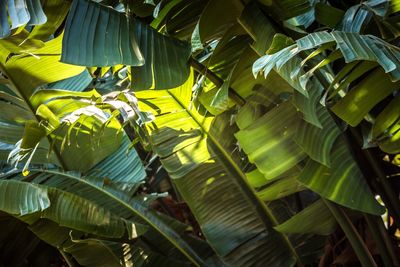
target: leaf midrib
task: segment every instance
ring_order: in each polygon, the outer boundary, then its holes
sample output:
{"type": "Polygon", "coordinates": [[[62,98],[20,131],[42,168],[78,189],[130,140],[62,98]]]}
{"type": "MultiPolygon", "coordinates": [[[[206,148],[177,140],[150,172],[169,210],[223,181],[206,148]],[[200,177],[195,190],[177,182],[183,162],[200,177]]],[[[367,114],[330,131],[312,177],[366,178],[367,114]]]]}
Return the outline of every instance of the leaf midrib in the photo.
{"type": "MultiPolygon", "coordinates": [[[[186,250],[179,245],[171,238],[165,234],[163,230],[157,227],[158,226],[151,221],[153,220],[148,219],[146,215],[139,210],[133,207],[126,202],[122,200],[106,190],[104,190],[93,184],[89,182],[84,179],[80,179],[74,176],[67,173],[61,173],[56,171],[48,170],[43,170],[39,169],[38,171],[43,173],[47,173],[55,175],[60,175],[69,179],[75,180],[79,183],[83,183],[96,190],[117,202],[138,216],[149,224],[149,225],[163,236],[184,255],[196,266],[206,266],[202,259],[187,245],[186,250]],[[186,251],[191,251],[189,252],[194,255],[189,255],[186,251]]],[[[171,229],[167,226],[164,226],[170,230],[179,237],[180,237],[178,233],[171,229]]],[[[136,203],[139,207],[142,204],[136,203]]],[[[186,244],[186,243],[183,239],[182,242],[186,244]]],[[[165,224],[161,221],[160,221],[163,225],[165,224]]]]}
{"type": "MultiPolygon", "coordinates": [[[[8,78],[11,84],[19,93],[21,97],[28,107],[31,112],[38,123],[42,120],[37,116],[36,111],[33,107],[29,99],[16,84],[11,76],[8,74],[4,65],[1,61],[0,64],[0,71],[5,74],[8,78]]],[[[56,156],[57,159],[63,170],[68,171],[68,168],[65,162],[62,157],[60,152],[57,148],[56,146],[52,145],[50,147],[53,151],[56,156]]],[[[46,135],[47,141],[48,139],[49,144],[52,144],[52,138],[48,135],[46,135]]]]}
{"type": "MultiPolygon", "coordinates": [[[[211,141],[221,153],[227,161],[231,166],[234,171],[233,176],[238,183],[242,190],[254,205],[260,217],[264,224],[267,228],[275,226],[279,224],[272,212],[264,202],[257,197],[253,188],[249,185],[245,175],[237,164],[236,164],[223,147],[218,141],[204,126],[188,108],[172,93],[168,90],[166,90],[169,95],[185,110],[200,127],[205,134],[209,137],[211,141]]],[[[295,258],[299,266],[302,266],[300,259],[294,247],[291,243],[288,237],[284,234],[277,232],[287,246],[289,250],[295,258]]]]}

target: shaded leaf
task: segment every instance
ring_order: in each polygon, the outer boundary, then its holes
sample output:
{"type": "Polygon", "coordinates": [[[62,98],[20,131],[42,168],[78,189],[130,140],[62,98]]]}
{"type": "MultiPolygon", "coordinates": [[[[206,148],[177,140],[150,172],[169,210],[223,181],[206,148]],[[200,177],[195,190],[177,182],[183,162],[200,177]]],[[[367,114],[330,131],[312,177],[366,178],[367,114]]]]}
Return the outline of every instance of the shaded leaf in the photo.
{"type": "Polygon", "coordinates": [[[184,82],[190,72],[187,63],[190,53],[190,47],[185,43],[163,35],[159,33],[147,25],[134,18],[128,18],[123,14],[113,9],[91,1],[83,0],[76,0],[73,4],[67,19],[65,34],[63,40],[63,50],[61,60],[63,62],[86,66],[113,66],[119,64],[135,66],[132,70],[134,89],[147,89],[153,87],[162,89],[174,87],[184,82]],[[89,38],[78,38],[83,35],[89,38]]]}
{"type": "Polygon", "coordinates": [[[288,220],[278,226],[274,227],[275,230],[286,233],[313,233],[323,235],[329,235],[335,230],[336,226],[336,221],[327,207],[322,200],[318,200],[295,215],[288,220]]]}
{"type": "Polygon", "coordinates": [[[332,111],[339,117],[352,126],[355,126],[359,124],[367,113],[377,104],[400,86],[399,82],[392,82],[382,69],[378,68],[361,81],[358,85],[345,95],[343,99],[342,99],[332,107],[332,111]]]}
{"type": "Polygon", "coordinates": [[[339,138],[335,143],[331,156],[332,158],[331,169],[310,159],[307,163],[300,176],[299,181],[309,188],[323,197],[344,206],[365,212],[378,215],[383,213],[384,209],[376,200],[351,154],[343,139],[339,138]]]}

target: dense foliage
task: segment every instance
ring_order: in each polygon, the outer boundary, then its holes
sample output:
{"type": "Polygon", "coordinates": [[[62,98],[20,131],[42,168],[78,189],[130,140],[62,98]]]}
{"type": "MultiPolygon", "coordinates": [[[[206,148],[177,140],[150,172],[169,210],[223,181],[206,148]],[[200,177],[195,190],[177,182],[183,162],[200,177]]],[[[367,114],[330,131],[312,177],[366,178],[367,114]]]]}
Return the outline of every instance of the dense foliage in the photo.
{"type": "Polygon", "coordinates": [[[0,238],[0,266],[317,266],[399,266],[400,212],[400,90],[400,1],[377,0],[359,1],[321,0],[72,0],[0,0],[0,238]]]}

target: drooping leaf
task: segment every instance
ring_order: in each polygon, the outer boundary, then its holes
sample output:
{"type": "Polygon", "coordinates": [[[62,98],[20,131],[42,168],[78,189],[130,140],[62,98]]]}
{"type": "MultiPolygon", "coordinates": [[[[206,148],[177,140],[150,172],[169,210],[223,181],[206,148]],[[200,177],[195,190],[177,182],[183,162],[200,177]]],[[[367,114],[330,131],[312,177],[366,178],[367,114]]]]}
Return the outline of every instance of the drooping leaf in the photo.
{"type": "Polygon", "coordinates": [[[321,196],[339,204],[347,207],[365,212],[378,215],[382,213],[384,209],[375,199],[358,166],[351,154],[342,137],[335,142],[331,156],[331,169],[310,159],[306,165],[298,179],[302,183],[307,187],[321,195],[321,196]]]}
{"type": "Polygon", "coordinates": [[[13,215],[21,216],[32,213],[42,211],[50,207],[50,203],[50,198],[49,200],[47,189],[32,184],[14,181],[10,180],[0,180],[0,189],[1,193],[0,210],[13,215]]]}
{"type": "Polygon", "coordinates": [[[380,147],[384,152],[391,153],[395,154],[400,152],[400,125],[399,121],[400,109],[400,99],[398,96],[393,99],[377,117],[375,122],[372,128],[372,138],[378,143],[380,147]]]}
{"type": "Polygon", "coordinates": [[[320,2],[316,4],[315,9],[315,16],[317,21],[322,24],[330,27],[333,28],[339,23],[344,15],[345,12],[342,10],[331,6],[325,3],[320,2]]]}
{"type": "MultiPolygon", "coordinates": [[[[268,184],[265,189],[262,189],[257,192],[258,196],[265,201],[271,201],[283,198],[290,195],[305,189],[305,187],[297,181],[298,172],[290,172],[282,176],[276,181],[274,181],[268,184]]],[[[299,233],[305,233],[300,230],[299,228],[299,233]]],[[[264,176],[264,180],[266,180],[265,178],[264,176]]]]}
{"type": "Polygon", "coordinates": [[[314,160],[319,162],[327,166],[330,166],[331,160],[331,150],[336,139],[340,133],[339,127],[338,127],[326,108],[319,104],[318,105],[317,110],[318,118],[321,123],[322,127],[320,128],[314,126],[304,121],[300,122],[294,136],[294,139],[299,146],[314,160]]]}
{"type": "Polygon", "coordinates": [[[47,20],[47,18],[43,11],[41,1],[39,0],[26,0],[26,3],[27,7],[30,17],[29,22],[28,20],[28,25],[37,25],[44,24],[47,20]]]}
{"type": "Polygon", "coordinates": [[[336,226],[336,221],[327,207],[322,200],[318,200],[295,215],[288,220],[278,226],[274,227],[275,230],[286,233],[313,233],[323,235],[327,235],[331,234],[334,230],[336,226]]]}
{"type": "Polygon", "coordinates": [[[1,205],[1,210],[18,217],[29,224],[34,223],[41,218],[45,218],[57,223],[60,225],[105,237],[122,237],[127,230],[132,228],[136,229],[135,235],[128,238],[135,238],[147,229],[141,225],[132,225],[116,216],[113,213],[94,203],[70,193],[41,185],[37,185],[15,180],[0,180],[0,187],[3,192],[4,197],[9,198],[1,205]]]}
{"type": "Polygon", "coordinates": [[[43,6],[43,10],[46,15],[47,19],[46,23],[39,25],[35,26],[29,34],[29,38],[34,39],[38,39],[43,41],[47,41],[50,36],[55,33],[55,32],[60,26],[64,20],[69,10],[70,5],[70,1],[56,0],[46,0],[43,6]]]}
{"type": "Polygon", "coordinates": [[[343,99],[342,99],[332,107],[332,111],[339,117],[352,126],[358,125],[364,117],[374,106],[400,86],[399,82],[392,82],[382,69],[378,68],[361,81],[356,87],[348,92],[343,99]]]}
{"type": "Polygon", "coordinates": [[[384,0],[371,0],[362,2],[358,5],[353,6],[348,9],[344,15],[343,19],[339,28],[341,30],[345,32],[353,32],[360,33],[365,26],[367,25],[374,15],[378,16],[382,18],[387,14],[390,5],[390,1],[384,0]]]}
{"type": "Polygon", "coordinates": [[[50,89],[60,89],[67,90],[76,91],[78,92],[83,91],[89,86],[93,79],[90,74],[87,70],[84,70],[83,72],[75,76],[56,82],[49,84],[48,87],[50,89]]]}
{"type": "Polygon", "coordinates": [[[243,8],[243,4],[239,0],[234,0],[227,4],[226,1],[220,0],[210,0],[201,15],[199,21],[199,34],[201,42],[205,43],[213,38],[222,36],[228,28],[234,24],[236,20],[240,15],[243,8]]]}
{"type": "MultiPolygon", "coordinates": [[[[339,31],[334,31],[330,33],[324,31],[312,33],[296,41],[296,45],[293,45],[281,50],[273,55],[267,55],[262,57],[254,63],[253,72],[256,76],[262,70],[266,76],[273,68],[280,69],[292,61],[290,60],[297,56],[300,52],[312,49],[328,43],[335,42],[342,54],[347,64],[348,63],[358,60],[365,60],[377,62],[391,77],[394,81],[398,80],[400,76],[398,67],[400,64],[398,64],[400,53],[397,49],[379,38],[371,35],[361,35],[357,33],[350,33],[339,31]]],[[[292,79],[301,74],[302,73],[297,70],[293,72],[292,79]]],[[[302,68],[300,66],[296,68],[302,68]]]]}
{"type": "MultiPolygon", "coordinates": [[[[181,235],[163,219],[163,217],[152,211],[144,201],[142,197],[133,197],[125,192],[115,190],[114,185],[113,177],[96,177],[90,176],[82,177],[76,173],[67,173],[54,170],[45,170],[34,173],[32,169],[32,175],[34,175],[33,183],[43,183],[48,186],[58,188],[75,194],[79,196],[90,200],[113,212],[117,215],[127,219],[133,220],[142,224],[147,224],[150,228],[153,236],[161,242],[167,242],[183,254],[191,261],[199,265],[203,265],[202,260],[190,246],[184,240],[181,235]]],[[[118,179],[116,179],[115,184],[118,184],[118,179]]],[[[106,166],[105,171],[110,168],[106,166]]]]}
{"type": "Polygon", "coordinates": [[[191,49],[187,44],[157,32],[149,26],[136,19],[127,17],[123,14],[113,9],[88,0],[75,0],[67,19],[65,34],[63,40],[63,50],[61,60],[63,62],[86,66],[113,66],[119,64],[135,66],[132,70],[134,89],[161,88],[172,88],[184,82],[190,72],[187,63],[191,49]],[[78,38],[83,35],[89,38],[78,38]]]}
{"type": "Polygon", "coordinates": [[[272,38],[275,33],[274,29],[271,22],[268,19],[262,12],[258,4],[254,3],[246,5],[246,6],[238,20],[239,22],[253,39],[256,42],[252,45],[257,53],[260,55],[262,55],[270,48],[273,38],[272,38]]]}
{"type": "Polygon", "coordinates": [[[300,147],[294,142],[293,137],[295,134],[299,117],[296,113],[296,111],[290,102],[286,102],[273,109],[250,125],[246,128],[239,131],[235,135],[238,140],[241,147],[249,157],[250,162],[255,163],[259,170],[265,175],[266,179],[273,179],[293,167],[299,162],[307,156],[300,147]],[[252,136],[251,140],[248,136],[252,136]]]}
{"type": "Polygon", "coordinates": [[[203,117],[188,107],[188,102],[181,97],[187,94],[184,87],[168,91],[150,91],[138,93],[141,109],[147,111],[152,111],[156,116],[155,121],[148,125],[151,143],[174,182],[178,190],[190,207],[201,227],[204,234],[212,247],[225,262],[236,265],[250,265],[256,262],[284,266],[290,266],[294,263],[293,254],[287,250],[287,244],[283,243],[281,237],[272,231],[266,231],[271,223],[264,216],[269,213],[265,210],[254,210],[260,203],[255,196],[247,195],[254,193],[246,192],[249,188],[241,180],[246,178],[229,153],[224,147],[231,137],[225,138],[220,134],[228,134],[227,128],[218,124],[214,127],[210,126],[210,118],[203,117]],[[265,257],[266,253],[277,253],[284,256],[272,259],[265,257]]]}
{"type": "Polygon", "coordinates": [[[286,20],[303,14],[307,12],[311,9],[310,1],[306,0],[259,0],[260,3],[264,5],[269,13],[276,18],[280,20],[286,20]]]}
{"type": "MultiPolygon", "coordinates": [[[[1,62],[2,67],[6,74],[17,87],[18,93],[22,95],[26,98],[29,98],[38,86],[57,81],[74,76],[82,72],[85,69],[82,67],[70,65],[59,62],[61,53],[61,45],[62,35],[48,42],[46,42],[44,47],[31,52],[35,55],[29,54],[24,54],[13,56],[6,62],[1,62]],[[19,77],[25,77],[30,76],[29,80],[22,79],[19,77]]],[[[0,53],[6,53],[4,50],[0,49],[0,53]]]]}
{"type": "Polygon", "coordinates": [[[107,7],[91,1],[83,0],[78,0],[73,2],[72,6],[67,19],[63,41],[63,48],[61,61],[78,65],[99,67],[104,66],[111,66],[119,64],[132,65],[144,65],[144,59],[134,36],[134,29],[124,14],[107,7]],[[89,38],[77,38],[80,36],[86,36],[89,38]],[[101,28],[96,26],[101,24],[101,28]]]}
{"type": "Polygon", "coordinates": [[[6,1],[1,1],[0,6],[0,39],[9,36],[11,32],[11,30],[19,27],[25,24],[32,25],[36,25],[46,23],[47,19],[46,15],[44,14],[40,0],[10,0],[6,1]]]}

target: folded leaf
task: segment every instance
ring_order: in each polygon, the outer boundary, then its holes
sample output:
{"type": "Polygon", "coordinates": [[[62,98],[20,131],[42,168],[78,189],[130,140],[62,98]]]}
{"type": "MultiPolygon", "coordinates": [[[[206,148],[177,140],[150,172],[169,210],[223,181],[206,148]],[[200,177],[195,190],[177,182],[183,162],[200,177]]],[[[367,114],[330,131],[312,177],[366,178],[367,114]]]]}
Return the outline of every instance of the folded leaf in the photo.
{"type": "Polygon", "coordinates": [[[310,159],[300,175],[299,181],[309,188],[323,197],[344,206],[372,214],[381,215],[384,211],[384,207],[378,204],[359,168],[342,137],[336,141],[331,155],[332,159],[331,164],[331,169],[310,159]]]}
{"type": "Polygon", "coordinates": [[[281,224],[275,227],[274,226],[275,230],[286,233],[313,233],[323,235],[329,235],[335,230],[336,226],[336,221],[327,207],[322,200],[318,200],[295,215],[288,220],[281,224]]]}
{"type": "Polygon", "coordinates": [[[163,89],[176,87],[184,82],[189,74],[189,68],[187,63],[190,53],[190,48],[187,44],[157,32],[149,26],[134,18],[130,18],[112,8],[87,0],[75,0],[67,19],[63,41],[63,49],[61,61],[72,64],[86,66],[112,66],[120,64],[135,66],[132,70],[134,88],[139,90],[151,88],[163,89]],[[87,38],[80,38],[80,36],[87,36],[87,38]]]}
{"type": "Polygon", "coordinates": [[[359,124],[367,113],[378,103],[394,91],[400,87],[400,82],[392,82],[388,76],[379,68],[372,72],[365,78],[354,88],[347,93],[343,99],[342,99],[332,107],[332,111],[339,117],[352,126],[355,126],[359,124]]]}
{"type": "Polygon", "coordinates": [[[205,236],[212,247],[222,259],[230,264],[239,266],[248,265],[261,261],[268,265],[291,266],[294,262],[295,253],[282,237],[269,229],[274,220],[266,218],[269,213],[247,185],[243,183],[246,178],[229,151],[224,147],[232,141],[231,128],[224,119],[223,124],[216,121],[211,125],[211,118],[204,117],[189,107],[190,101],[190,88],[194,81],[189,79],[188,84],[170,91],[145,91],[137,93],[141,109],[156,114],[156,120],[148,125],[151,143],[180,193],[188,204],[200,225],[205,236]],[[278,253],[282,257],[272,258],[264,258],[265,253],[278,253]]]}
{"type": "Polygon", "coordinates": [[[47,189],[33,184],[9,180],[0,180],[0,194],[1,198],[0,205],[0,210],[13,215],[20,216],[37,212],[45,211],[44,210],[50,207],[50,201],[47,189]]]}

